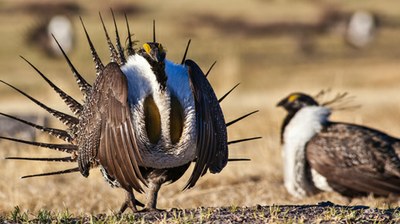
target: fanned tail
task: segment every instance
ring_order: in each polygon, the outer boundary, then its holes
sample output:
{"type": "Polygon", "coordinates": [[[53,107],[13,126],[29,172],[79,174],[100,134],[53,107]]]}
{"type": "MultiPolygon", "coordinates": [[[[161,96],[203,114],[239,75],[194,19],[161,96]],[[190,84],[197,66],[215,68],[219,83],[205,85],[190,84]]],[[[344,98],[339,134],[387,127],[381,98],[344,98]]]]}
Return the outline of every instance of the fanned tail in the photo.
{"type": "Polygon", "coordinates": [[[242,142],[255,140],[263,138],[261,137],[253,137],[251,138],[245,138],[236,140],[230,141],[227,143],[228,145],[233,144],[241,143],[242,142]]]}
{"type": "Polygon", "coordinates": [[[19,56],[26,62],[46,81],[53,89],[56,93],[58,93],[61,98],[75,115],[79,115],[81,112],[83,108],[84,107],[69,95],[67,94],[57,86],[51,81],[36,67],[30,62],[22,56],[19,56]]]}
{"type": "Polygon", "coordinates": [[[96,49],[95,49],[93,44],[88,33],[81,17],[80,16],[80,20],[86,36],[91,52],[93,59],[93,60],[95,63],[96,74],[98,75],[104,70],[104,66],[100,58],[97,53],[96,49]]]}
{"type": "Polygon", "coordinates": [[[226,124],[227,128],[228,127],[233,124],[234,124],[239,121],[249,116],[258,112],[260,111],[258,110],[251,112],[240,117],[234,120],[227,123],[226,124]]]}
{"type": "Polygon", "coordinates": [[[228,162],[246,161],[251,161],[251,159],[245,158],[230,158],[229,157],[228,162]]]}
{"type": "Polygon", "coordinates": [[[22,157],[7,157],[4,159],[13,160],[21,160],[38,161],[55,162],[76,162],[76,158],[72,158],[70,155],[69,157],[51,158],[40,158],[22,157]]]}
{"type": "Polygon", "coordinates": [[[80,90],[84,96],[88,96],[90,93],[91,89],[91,85],[82,77],[74,66],[57,40],[53,34],[52,36],[53,38],[57,44],[62,53],[70,68],[75,78],[80,90]]]}
{"type": "Polygon", "coordinates": [[[129,25],[127,16],[128,15],[124,14],[125,15],[125,19],[127,28],[128,38],[127,36],[128,42],[128,44],[126,48],[127,52],[127,55],[130,56],[135,54],[136,53],[134,47],[134,43],[136,42],[133,42],[131,36],[132,38],[132,34],[131,34],[129,25]]]}
{"type": "Polygon", "coordinates": [[[30,175],[22,176],[21,179],[36,177],[45,176],[50,176],[55,175],[66,174],[70,173],[79,172],[79,168],[77,167],[75,168],[73,168],[59,171],[44,173],[30,175]]]}
{"type": "Polygon", "coordinates": [[[122,48],[120,39],[118,29],[117,27],[115,18],[113,10],[111,10],[113,20],[114,24],[116,39],[116,46],[118,51],[118,55],[120,60],[120,65],[126,63],[126,59],[125,57],[123,48],[122,48]]]}
{"type": "Polygon", "coordinates": [[[48,134],[57,138],[63,140],[67,142],[70,142],[74,139],[67,133],[69,132],[59,129],[58,129],[46,127],[32,123],[28,121],[21,119],[11,115],[5,114],[0,112],[0,115],[7,117],[28,125],[48,134]]]}
{"type": "Polygon", "coordinates": [[[220,104],[234,89],[240,85],[240,83],[237,84],[233,87],[226,93],[218,100],[220,104]]]}
{"type": "Polygon", "coordinates": [[[63,123],[69,127],[72,128],[77,127],[75,126],[79,123],[79,119],[64,113],[51,108],[50,108],[44,104],[27,94],[21,90],[10,84],[4,81],[0,80],[2,83],[12,88],[13,89],[26,97],[36,104],[44,109],[55,117],[57,118],[63,123]]]}
{"type": "Polygon", "coordinates": [[[102,17],[100,12],[99,15],[103,28],[106,38],[107,43],[109,47],[110,55],[110,60],[111,62],[115,62],[119,63],[118,56],[117,57],[117,52],[110,38],[107,30],[102,17]]]}
{"type": "Polygon", "coordinates": [[[218,61],[214,61],[213,63],[208,70],[205,75],[207,78],[209,74],[217,62],[218,61]]]}
{"type": "Polygon", "coordinates": [[[30,141],[19,139],[1,136],[0,135],[0,139],[4,139],[10,141],[26,144],[31,145],[37,146],[54,150],[62,152],[71,153],[77,152],[78,148],[76,145],[68,144],[58,144],[46,143],[40,142],[30,141]]]}
{"type": "Polygon", "coordinates": [[[191,41],[191,39],[189,39],[184,53],[182,60],[181,65],[183,65],[186,59],[186,58],[188,51],[191,41]]]}

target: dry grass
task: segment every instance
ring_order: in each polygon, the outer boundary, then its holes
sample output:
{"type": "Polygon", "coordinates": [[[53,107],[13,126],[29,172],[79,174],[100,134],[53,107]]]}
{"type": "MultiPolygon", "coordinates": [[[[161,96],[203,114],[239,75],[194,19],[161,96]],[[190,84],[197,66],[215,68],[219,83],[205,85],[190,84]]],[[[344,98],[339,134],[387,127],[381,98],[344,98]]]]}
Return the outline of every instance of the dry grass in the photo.
{"type": "MultiPolygon", "coordinates": [[[[197,15],[210,14],[225,18],[239,18],[254,23],[287,20],[300,20],[308,22],[318,18],[323,4],[312,1],[296,1],[296,8],[291,1],[212,1],[190,3],[182,0],[173,2],[153,1],[142,3],[146,13],[130,16],[131,24],[138,40],[149,40],[151,36],[151,20],[157,19],[157,39],[167,47],[169,57],[179,62],[188,38],[193,40],[189,55],[207,70],[214,60],[218,62],[210,77],[219,97],[237,82],[243,83],[222,105],[228,121],[247,112],[258,109],[259,113],[229,128],[229,140],[262,135],[262,140],[235,145],[230,148],[231,157],[251,157],[251,162],[231,163],[218,175],[205,175],[194,189],[182,192],[187,176],[176,183],[162,188],[159,199],[159,208],[192,208],[200,206],[243,206],[281,204],[311,204],[327,200],[341,204],[360,204],[382,208],[398,206],[398,201],[368,197],[350,201],[334,193],[326,193],[302,200],[289,196],[283,187],[280,156],[279,129],[285,112],[274,107],[277,101],[293,91],[302,91],[313,94],[324,88],[332,88],[338,91],[347,91],[356,96],[355,104],[363,104],[362,108],[352,111],[336,112],[333,119],[368,125],[385,131],[396,136],[400,136],[400,103],[400,69],[398,40],[400,29],[383,29],[375,43],[366,49],[358,51],[345,46],[339,34],[331,33],[315,38],[316,48],[314,54],[308,56],[299,52],[296,39],[292,36],[254,36],[245,34],[229,35],[209,27],[187,25],[189,20],[197,15]]],[[[111,212],[118,208],[124,196],[121,190],[109,188],[97,170],[93,171],[87,180],[78,174],[54,177],[19,180],[22,175],[57,169],[59,165],[30,162],[8,161],[0,162],[0,213],[9,213],[18,204],[22,210],[37,211],[41,209],[63,212],[66,208],[72,213],[78,214],[111,212]]],[[[1,2],[0,25],[2,32],[0,36],[0,69],[1,79],[10,82],[59,109],[67,109],[44,83],[17,55],[22,54],[65,90],[79,96],[76,86],[64,61],[47,58],[33,46],[25,46],[23,33],[39,19],[33,15],[21,13],[10,14],[5,11],[22,3],[1,2]]],[[[107,9],[119,2],[115,1],[109,4],[82,4],[85,11],[82,16],[100,53],[104,58],[108,55],[98,18],[97,12],[102,11],[110,28],[112,23],[107,9]]],[[[0,89],[1,112],[30,113],[44,113],[38,108],[3,85],[0,89]]],[[[71,54],[71,59],[88,80],[94,80],[94,72],[89,51],[78,23],[78,19],[75,15],[78,45],[76,51],[71,54]]],[[[344,1],[334,4],[344,9],[369,8],[394,17],[399,17],[397,0],[384,4],[379,4],[374,1],[363,1],[364,5],[360,5],[359,1],[344,1]]],[[[48,156],[48,150],[1,142],[0,157],[23,155],[48,156]]],[[[118,23],[123,24],[122,16],[118,16],[118,23]]]]}

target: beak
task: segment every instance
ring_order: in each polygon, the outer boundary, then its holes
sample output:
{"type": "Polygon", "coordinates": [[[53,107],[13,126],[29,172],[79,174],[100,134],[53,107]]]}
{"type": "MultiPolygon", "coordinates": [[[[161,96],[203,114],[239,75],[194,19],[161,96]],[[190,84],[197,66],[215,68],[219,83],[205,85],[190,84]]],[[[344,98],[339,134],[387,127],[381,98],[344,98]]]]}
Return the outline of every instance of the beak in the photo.
{"type": "Polygon", "coordinates": [[[277,107],[283,107],[287,104],[288,100],[289,99],[285,98],[283,99],[279,102],[278,103],[276,106],[277,107]]]}

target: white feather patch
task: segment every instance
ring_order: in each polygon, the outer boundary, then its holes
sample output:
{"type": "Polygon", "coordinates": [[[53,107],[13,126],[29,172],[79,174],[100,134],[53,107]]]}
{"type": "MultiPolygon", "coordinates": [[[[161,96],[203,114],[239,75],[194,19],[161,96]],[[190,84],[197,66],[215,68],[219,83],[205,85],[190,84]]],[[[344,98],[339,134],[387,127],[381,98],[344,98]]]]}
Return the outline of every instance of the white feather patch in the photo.
{"type": "MultiPolygon", "coordinates": [[[[187,67],[183,65],[176,64],[166,59],[165,66],[166,73],[168,76],[167,85],[169,92],[175,95],[181,104],[184,110],[184,125],[181,138],[179,142],[175,145],[174,153],[184,158],[181,159],[190,158],[192,160],[195,158],[197,137],[196,132],[196,115],[194,99],[193,93],[190,84],[190,80],[187,67]]],[[[168,137],[170,136],[169,133],[170,128],[168,131],[168,137]]]]}
{"type": "Polygon", "coordinates": [[[128,58],[127,62],[121,69],[127,77],[128,83],[128,100],[131,106],[132,119],[134,124],[136,138],[138,146],[142,156],[143,166],[155,168],[168,168],[180,166],[194,160],[196,155],[196,124],[194,98],[191,91],[187,67],[177,64],[165,59],[165,69],[167,77],[167,86],[165,91],[162,91],[160,85],[157,81],[155,75],[146,59],[141,56],[136,54],[128,58]],[[161,119],[161,138],[157,144],[152,144],[148,139],[144,119],[143,105],[145,98],[151,94],[159,110],[161,119]],[[177,144],[173,145],[170,138],[170,116],[171,94],[174,94],[180,102],[184,110],[184,124],[181,138],[177,144]]]}
{"type": "Polygon", "coordinates": [[[304,197],[313,193],[313,181],[307,180],[306,176],[305,145],[311,138],[323,128],[323,124],[326,123],[330,113],[330,109],[318,106],[310,106],[303,108],[297,112],[286,127],[284,133],[283,159],[284,161],[284,178],[285,186],[289,193],[297,197],[304,197]]]}
{"type": "Polygon", "coordinates": [[[128,84],[128,99],[131,104],[136,105],[140,100],[144,100],[145,97],[155,91],[159,91],[159,85],[153,72],[150,65],[145,58],[137,54],[136,54],[129,57],[126,64],[121,67],[122,72],[124,73],[127,78],[128,84]]]}
{"type": "Polygon", "coordinates": [[[311,168],[312,178],[312,179],[316,187],[321,190],[324,191],[330,192],[334,190],[329,186],[329,185],[326,178],[317,172],[316,170],[312,169],[311,168]]]}

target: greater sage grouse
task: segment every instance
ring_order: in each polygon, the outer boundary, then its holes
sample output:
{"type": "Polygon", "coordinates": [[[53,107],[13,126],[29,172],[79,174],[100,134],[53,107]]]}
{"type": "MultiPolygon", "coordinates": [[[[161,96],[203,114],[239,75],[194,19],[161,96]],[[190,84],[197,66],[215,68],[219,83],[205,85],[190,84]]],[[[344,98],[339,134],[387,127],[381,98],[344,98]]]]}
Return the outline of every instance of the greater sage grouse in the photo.
{"type": "Polygon", "coordinates": [[[398,139],[376,130],[361,125],[329,121],[331,110],[326,104],[320,104],[311,96],[301,93],[293,93],[280,101],[277,106],[282,106],[288,113],[283,122],[281,129],[281,139],[283,146],[284,184],[289,193],[297,197],[303,197],[315,194],[320,191],[335,191],[347,197],[363,196],[369,194],[380,196],[387,196],[391,194],[400,194],[400,160],[395,150],[400,150],[400,143],[398,139]]]}
{"type": "Polygon", "coordinates": [[[132,41],[128,21],[125,16],[128,36],[126,49],[122,48],[114,16],[116,43],[114,47],[101,18],[112,61],[106,65],[102,63],[82,22],[95,64],[97,77],[93,85],[89,84],[78,72],[60,46],[59,46],[84,96],[83,105],[75,100],[56,86],[38,69],[26,60],[61,97],[75,115],[75,117],[49,107],[8,83],[2,82],[24,95],[65,124],[68,128],[63,130],[40,126],[3,113],[3,115],[32,126],[67,142],[69,144],[54,144],[28,141],[9,137],[0,137],[4,139],[39,146],[69,153],[70,156],[63,158],[33,158],[7,157],[11,159],[40,160],[44,161],[77,162],[78,166],[70,169],[48,173],[30,175],[25,177],[43,176],[79,172],[87,178],[91,168],[99,167],[106,181],[113,187],[120,187],[126,190],[128,196],[118,212],[123,213],[128,207],[137,212],[136,206],[144,206],[146,210],[155,210],[158,191],[163,183],[177,181],[194,162],[194,169],[184,189],[193,187],[201,176],[208,172],[219,173],[226,165],[228,161],[234,161],[243,159],[228,159],[228,145],[257,138],[243,139],[227,142],[227,127],[257,111],[252,112],[226,123],[219,104],[234,88],[218,100],[204,73],[194,61],[185,59],[189,42],[180,65],[166,59],[166,52],[162,45],[156,42],[153,23],[153,42],[148,42],[138,49],[134,47],[136,41],[132,41]],[[135,199],[133,190],[142,193],[146,189],[148,202],[144,205],[135,199]]]}

